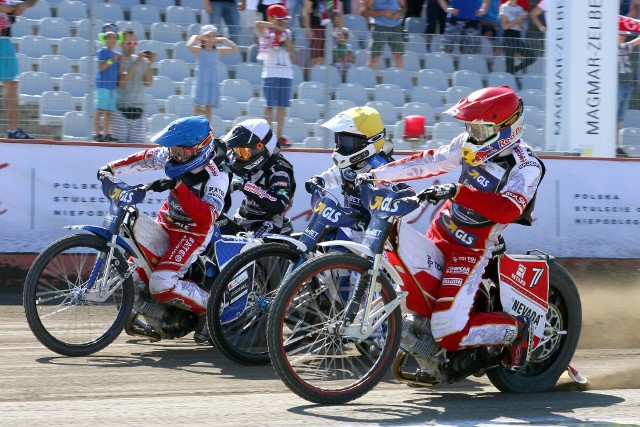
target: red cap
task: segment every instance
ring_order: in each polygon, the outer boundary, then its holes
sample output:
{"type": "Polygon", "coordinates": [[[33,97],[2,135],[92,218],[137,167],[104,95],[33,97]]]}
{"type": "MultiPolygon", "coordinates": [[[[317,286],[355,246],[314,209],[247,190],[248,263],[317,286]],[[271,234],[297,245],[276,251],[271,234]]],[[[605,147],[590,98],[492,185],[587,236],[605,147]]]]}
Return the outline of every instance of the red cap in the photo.
{"type": "Polygon", "coordinates": [[[266,11],[267,17],[274,17],[278,19],[287,19],[291,18],[285,6],[281,4],[273,4],[268,7],[266,11]]]}

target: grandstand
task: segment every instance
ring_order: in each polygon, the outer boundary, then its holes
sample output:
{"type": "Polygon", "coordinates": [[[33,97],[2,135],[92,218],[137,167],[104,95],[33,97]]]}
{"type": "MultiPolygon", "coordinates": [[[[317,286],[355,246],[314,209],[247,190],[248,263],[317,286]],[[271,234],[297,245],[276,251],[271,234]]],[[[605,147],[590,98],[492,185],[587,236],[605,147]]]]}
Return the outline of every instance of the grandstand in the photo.
{"type": "MultiPolygon", "coordinates": [[[[344,73],[329,64],[307,69],[309,41],[304,30],[292,28],[295,39],[295,72],[292,108],[288,111],[286,128],[294,147],[319,146],[317,124],[335,114],[337,105],[371,105],[379,107],[389,133],[401,140],[401,118],[413,114],[423,114],[427,118],[425,142],[421,144],[398,144],[412,149],[440,144],[443,135],[451,136],[439,124],[453,121],[441,113],[463,96],[478,88],[494,85],[510,85],[521,95],[527,107],[525,138],[538,150],[544,150],[545,118],[545,70],[543,53],[539,51],[537,61],[522,74],[512,75],[506,71],[500,46],[483,37],[480,41],[480,54],[463,56],[455,48],[451,54],[440,52],[441,40],[437,37],[429,44],[425,43],[420,27],[425,17],[405,22],[409,33],[403,69],[393,68],[389,50],[383,54],[376,70],[367,69],[369,33],[366,21],[360,15],[346,15],[344,21],[351,32],[350,42],[356,62],[344,73]]],[[[75,127],[73,135],[64,135],[66,119],[91,120],[92,108],[88,108],[88,89],[93,81],[92,55],[100,44],[88,39],[92,29],[86,4],[77,1],[41,0],[18,19],[13,28],[13,40],[20,62],[20,99],[23,127],[38,138],[60,140],[82,138],[77,129],[88,131],[92,126],[75,127]],[[64,115],[65,111],[83,113],[64,115]],[[64,103],[64,112],[56,102],[64,103]]],[[[186,40],[209,20],[199,1],[175,0],[112,0],[107,2],[96,2],[94,34],[106,22],[116,22],[120,29],[131,28],[138,32],[139,41],[138,52],[146,49],[158,52],[158,59],[154,64],[154,83],[147,91],[147,114],[150,135],[171,117],[187,115],[192,108],[190,96],[195,74],[195,58],[185,47],[186,40]]],[[[220,58],[218,73],[223,104],[214,110],[216,134],[227,131],[238,118],[259,116],[263,105],[260,74],[262,66],[256,59],[257,41],[247,26],[243,26],[238,39],[239,53],[220,58]]],[[[640,145],[637,135],[640,131],[639,88],[637,84],[631,104],[620,134],[625,142],[640,145]]],[[[219,31],[228,35],[228,29],[224,26],[219,31]]],[[[640,71],[634,56],[636,74],[640,71]]]]}

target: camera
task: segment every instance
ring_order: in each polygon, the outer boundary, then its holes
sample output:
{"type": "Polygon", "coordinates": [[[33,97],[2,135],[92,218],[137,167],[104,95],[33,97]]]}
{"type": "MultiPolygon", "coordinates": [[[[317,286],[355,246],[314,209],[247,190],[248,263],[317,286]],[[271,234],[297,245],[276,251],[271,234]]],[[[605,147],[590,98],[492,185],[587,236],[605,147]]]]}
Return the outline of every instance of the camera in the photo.
{"type": "Polygon", "coordinates": [[[152,51],[148,50],[144,50],[143,52],[142,50],[142,54],[147,57],[151,56],[152,55],[152,51]]]}

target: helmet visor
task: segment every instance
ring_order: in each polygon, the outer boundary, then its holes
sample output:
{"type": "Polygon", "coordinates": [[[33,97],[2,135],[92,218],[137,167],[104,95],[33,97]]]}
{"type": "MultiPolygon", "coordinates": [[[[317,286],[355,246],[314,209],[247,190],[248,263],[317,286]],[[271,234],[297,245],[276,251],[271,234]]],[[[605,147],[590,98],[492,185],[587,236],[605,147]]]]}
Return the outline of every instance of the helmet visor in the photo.
{"type": "Polygon", "coordinates": [[[368,145],[368,139],[364,136],[345,133],[335,133],[335,141],[338,151],[346,154],[355,152],[360,150],[368,145]]]}
{"type": "Polygon", "coordinates": [[[494,124],[478,123],[465,123],[466,130],[469,135],[471,141],[479,143],[484,142],[496,134],[496,127],[494,124]]]}
{"type": "Polygon", "coordinates": [[[170,152],[169,156],[170,160],[174,162],[181,163],[186,161],[193,157],[201,149],[197,147],[190,147],[174,146],[169,148],[169,152],[170,152]]]}
{"type": "Polygon", "coordinates": [[[258,142],[255,147],[236,147],[232,148],[234,154],[237,159],[243,161],[247,161],[262,151],[264,146],[262,142],[258,142]]]}

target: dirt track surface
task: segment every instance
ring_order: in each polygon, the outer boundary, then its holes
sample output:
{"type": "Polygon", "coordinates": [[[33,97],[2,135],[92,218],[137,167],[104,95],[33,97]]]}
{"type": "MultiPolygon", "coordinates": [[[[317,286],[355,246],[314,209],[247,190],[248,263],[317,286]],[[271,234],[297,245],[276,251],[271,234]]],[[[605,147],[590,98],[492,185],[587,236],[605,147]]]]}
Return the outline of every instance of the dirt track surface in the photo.
{"type": "Polygon", "coordinates": [[[485,378],[432,388],[412,388],[390,381],[382,383],[363,398],[344,406],[317,406],[300,399],[288,391],[270,366],[245,367],[234,364],[214,349],[195,346],[190,339],[152,343],[123,335],[107,349],[91,357],[67,358],[50,352],[35,339],[29,330],[14,287],[3,287],[0,278],[0,329],[0,422],[2,426],[140,425],[221,425],[244,426],[267,425],[289,426],[300,425],[497,425],[640,425],[640,335],[637,330],[640,318],[637,308],[640,298],[640,261],[563,261],[562,264],[572,273],[580,289],[583,305],[583,333],[573,365],[591,381],[587,388],[578,387],[564,375],[553,392],[528,395],[508,395],[497,392],[485,378]]]}

